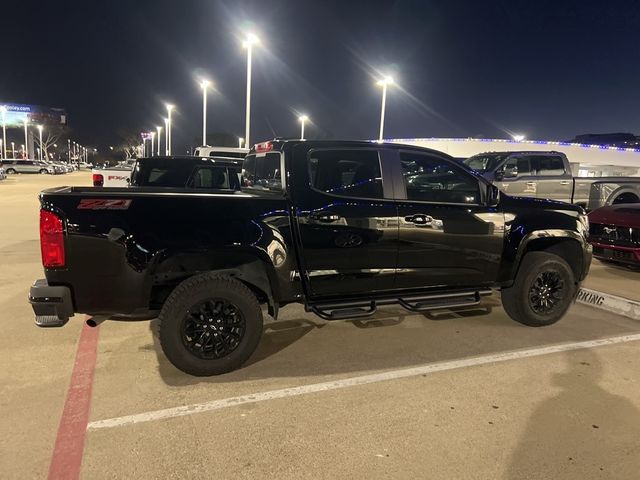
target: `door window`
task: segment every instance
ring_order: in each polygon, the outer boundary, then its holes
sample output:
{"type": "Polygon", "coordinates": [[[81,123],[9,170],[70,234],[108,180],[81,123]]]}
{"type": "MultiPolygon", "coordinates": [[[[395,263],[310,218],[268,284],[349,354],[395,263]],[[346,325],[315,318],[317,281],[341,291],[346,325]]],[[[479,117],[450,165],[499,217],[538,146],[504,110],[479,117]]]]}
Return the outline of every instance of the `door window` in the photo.
{"type": "Polygon", "coordinates": [[[566,173],[564,163],[561,157],[555,156],[531,156],[531,162],[533,170],[536,171],[537,176],[561,176],[566,173]]]}
{"type": "Polygon", "coordinates": [[[480,200],[479,183],[477,179],[449,161],[440,158],[410,153],[401,153],[400,157],[408,200],[453,203],[478,204],[480,200]]]}
{"type": "Polygon", "coordinates": [[[311,187],[317,190],[334,195],[350,197],[373,198],[379,199],[383,198],[383,187],[379,156],[377,151],[373,150],[319,150],[310,152],[308,164],[310,183],[311,187]]]}
{"type": "Polygon", "coordinates": [[[530,176],[531,174],[530,162],[528,157],[512,157],[505,162],[504,169],[513,169],[517,172],[518,176],[530,176]]]}

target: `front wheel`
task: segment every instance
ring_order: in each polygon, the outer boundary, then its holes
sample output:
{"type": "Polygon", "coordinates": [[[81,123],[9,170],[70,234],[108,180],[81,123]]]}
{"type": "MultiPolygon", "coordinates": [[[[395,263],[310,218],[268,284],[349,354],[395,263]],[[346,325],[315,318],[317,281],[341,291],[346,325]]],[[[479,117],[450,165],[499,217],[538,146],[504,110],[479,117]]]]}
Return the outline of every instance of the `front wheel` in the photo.
{"type": "Polygon", "coordinates": [[[210,376],[225,373],[239,368],[251,355],[257,347],[262,334],[263,324],[262,311],[255,295],[241,282],[233,278],[210,273],[194,276],[184,281],[175,288],[166,301],[159,315],[159,332],[161,346],[166,356],[174,366],[186,373],[196,376],[210,376]]]}
{"type": "Polygon", "coordinates": [[[48,174],[48,170],[43,168],[44,169],[41,169],[39,173],[42,174],[48,174]]]}
{"type": "Polygon", "coordinates": [[[572,302],[577,288],[573,272],[565,260],[556,255],[545,252],[531,252],[526,254],[520,266],[514,283],[511,287],[502,289],[502,304],[507,314],[514,320],[525,325],[537,327],[550,325],[557,322],[564,316],[572,302]]]}
{"type": "Polygon", "coordinates": [[[16,170],[12,168],[8,168],[6,171],[7,174],[16,174],[16,170]]]}

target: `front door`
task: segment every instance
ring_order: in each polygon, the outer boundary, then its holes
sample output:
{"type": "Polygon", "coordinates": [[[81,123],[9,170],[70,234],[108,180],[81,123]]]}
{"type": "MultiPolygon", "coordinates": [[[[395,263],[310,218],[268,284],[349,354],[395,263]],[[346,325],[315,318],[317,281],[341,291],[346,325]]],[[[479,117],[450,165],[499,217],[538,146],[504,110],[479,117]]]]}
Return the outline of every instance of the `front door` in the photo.
{"type": "Polygon", "coordinates": [[[316,149],[300,144],[294,154],[297,175],[295,180],[310,186],[295,190],[302,197],[294,199],[298,209],[296,213],[301,240],[301,262],[309,283],[312,297],[322,296],[331,297],[380,292],[393,288],[396,262],[398,229],[396,205],[392,198],[391,185],[381,165],[381,152],[374,147],[368,150],[343,148],[316,149]]]}
{"type": "Polygon", "coordinates": [[[514,155],[508,158],[501,170],[503,172],[510,171],[516,174],[512,177],[503,176],[501,180],[494,183],[504,192],[512,196],[532,197],[535,198],[537,196],[538,184],[535,174],[531,169],[530,160],[528,156],[514,155]]]}
{"type": "Polygon", "coordinates": [[[408,151],[401,151],[398,156],[405,191],[398,192],[404,199],[398,199],[399,231],[399,249],[395,288],[420,288],[444,286],[478,286],[491,283],[496,279],[503,246],[504,226],[504,215],[494,207],[484,206],[481,191],[485,184],[450,160],[439,156],[408,151]]]}

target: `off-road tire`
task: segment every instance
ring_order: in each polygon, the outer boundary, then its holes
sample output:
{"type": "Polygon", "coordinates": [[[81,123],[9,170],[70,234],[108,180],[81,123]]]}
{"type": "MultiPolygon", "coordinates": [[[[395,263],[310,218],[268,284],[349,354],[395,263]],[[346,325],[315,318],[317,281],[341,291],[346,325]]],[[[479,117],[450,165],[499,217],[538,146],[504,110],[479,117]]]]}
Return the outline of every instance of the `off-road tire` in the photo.
{"type": "Polygon", "coordinates": [[[563,317],[574,300],[577,286],[572,269],[565,260],[558,256],[547,252],[530,252],[525,255],[518,270],[514,284],[508,288],[503,288],[501,294],[503,307],[508,315],[514,320],[525,325],[534,327],[547,326],[555,323],[563,317]],[[557,277],[562,283],[562,293],[560,298],[550,311],[546,312],[536,311],[536,308],[540,309],[540,304],[534,300],[539,299],[538,290],[534,283],[545,273],[557,277]]]}
{"type": "Polygon", "coordinates": [[[159,315],[159,334],[161,347],[166,356],[175,367],[188,374],[196,376],[211,376],[226,373],[239,368],[252,354],[258,346],[263,330],[263,320],[261,308],[255,295],[241,282],[231,277],[212,273],[206,273],[186,279],[176,287],[166,300],[159,315]],[[244,324],[244,332],[236,347],[228,354],[220,358],[200,358],[187,347],[189,337],[185,335],[184,324],[191,319],[189,309],[209,300],[226,301],[233,305],[242,317],[244,324]]]}

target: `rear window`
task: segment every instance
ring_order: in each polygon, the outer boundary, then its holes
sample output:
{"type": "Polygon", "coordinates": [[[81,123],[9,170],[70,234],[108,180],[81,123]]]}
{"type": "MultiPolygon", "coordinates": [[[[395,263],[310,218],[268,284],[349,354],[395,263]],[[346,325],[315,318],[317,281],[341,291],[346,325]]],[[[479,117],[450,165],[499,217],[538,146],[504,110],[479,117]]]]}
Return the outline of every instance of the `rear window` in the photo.
{"type": "Polygon", "coordinates": [[[240,186],[239,173],[241,168],[225,165],[216,165],[211,163],[201,164],[195,164],[191,161],[185,162],[173,159],[140,160],[132,173],[131,185],[142,187],[190,188],[207,189],[227,189],[238,190],[240,186]]]}
{"type": "Polygon", "coordinates": [[[242,174],[245,187],[258,188],[265,190],[269,190],[278,191],[282,190],[281,153],[273,152],[264,155],[256,156],[256,154],[249,155],[244,159],[242,174]]]}

